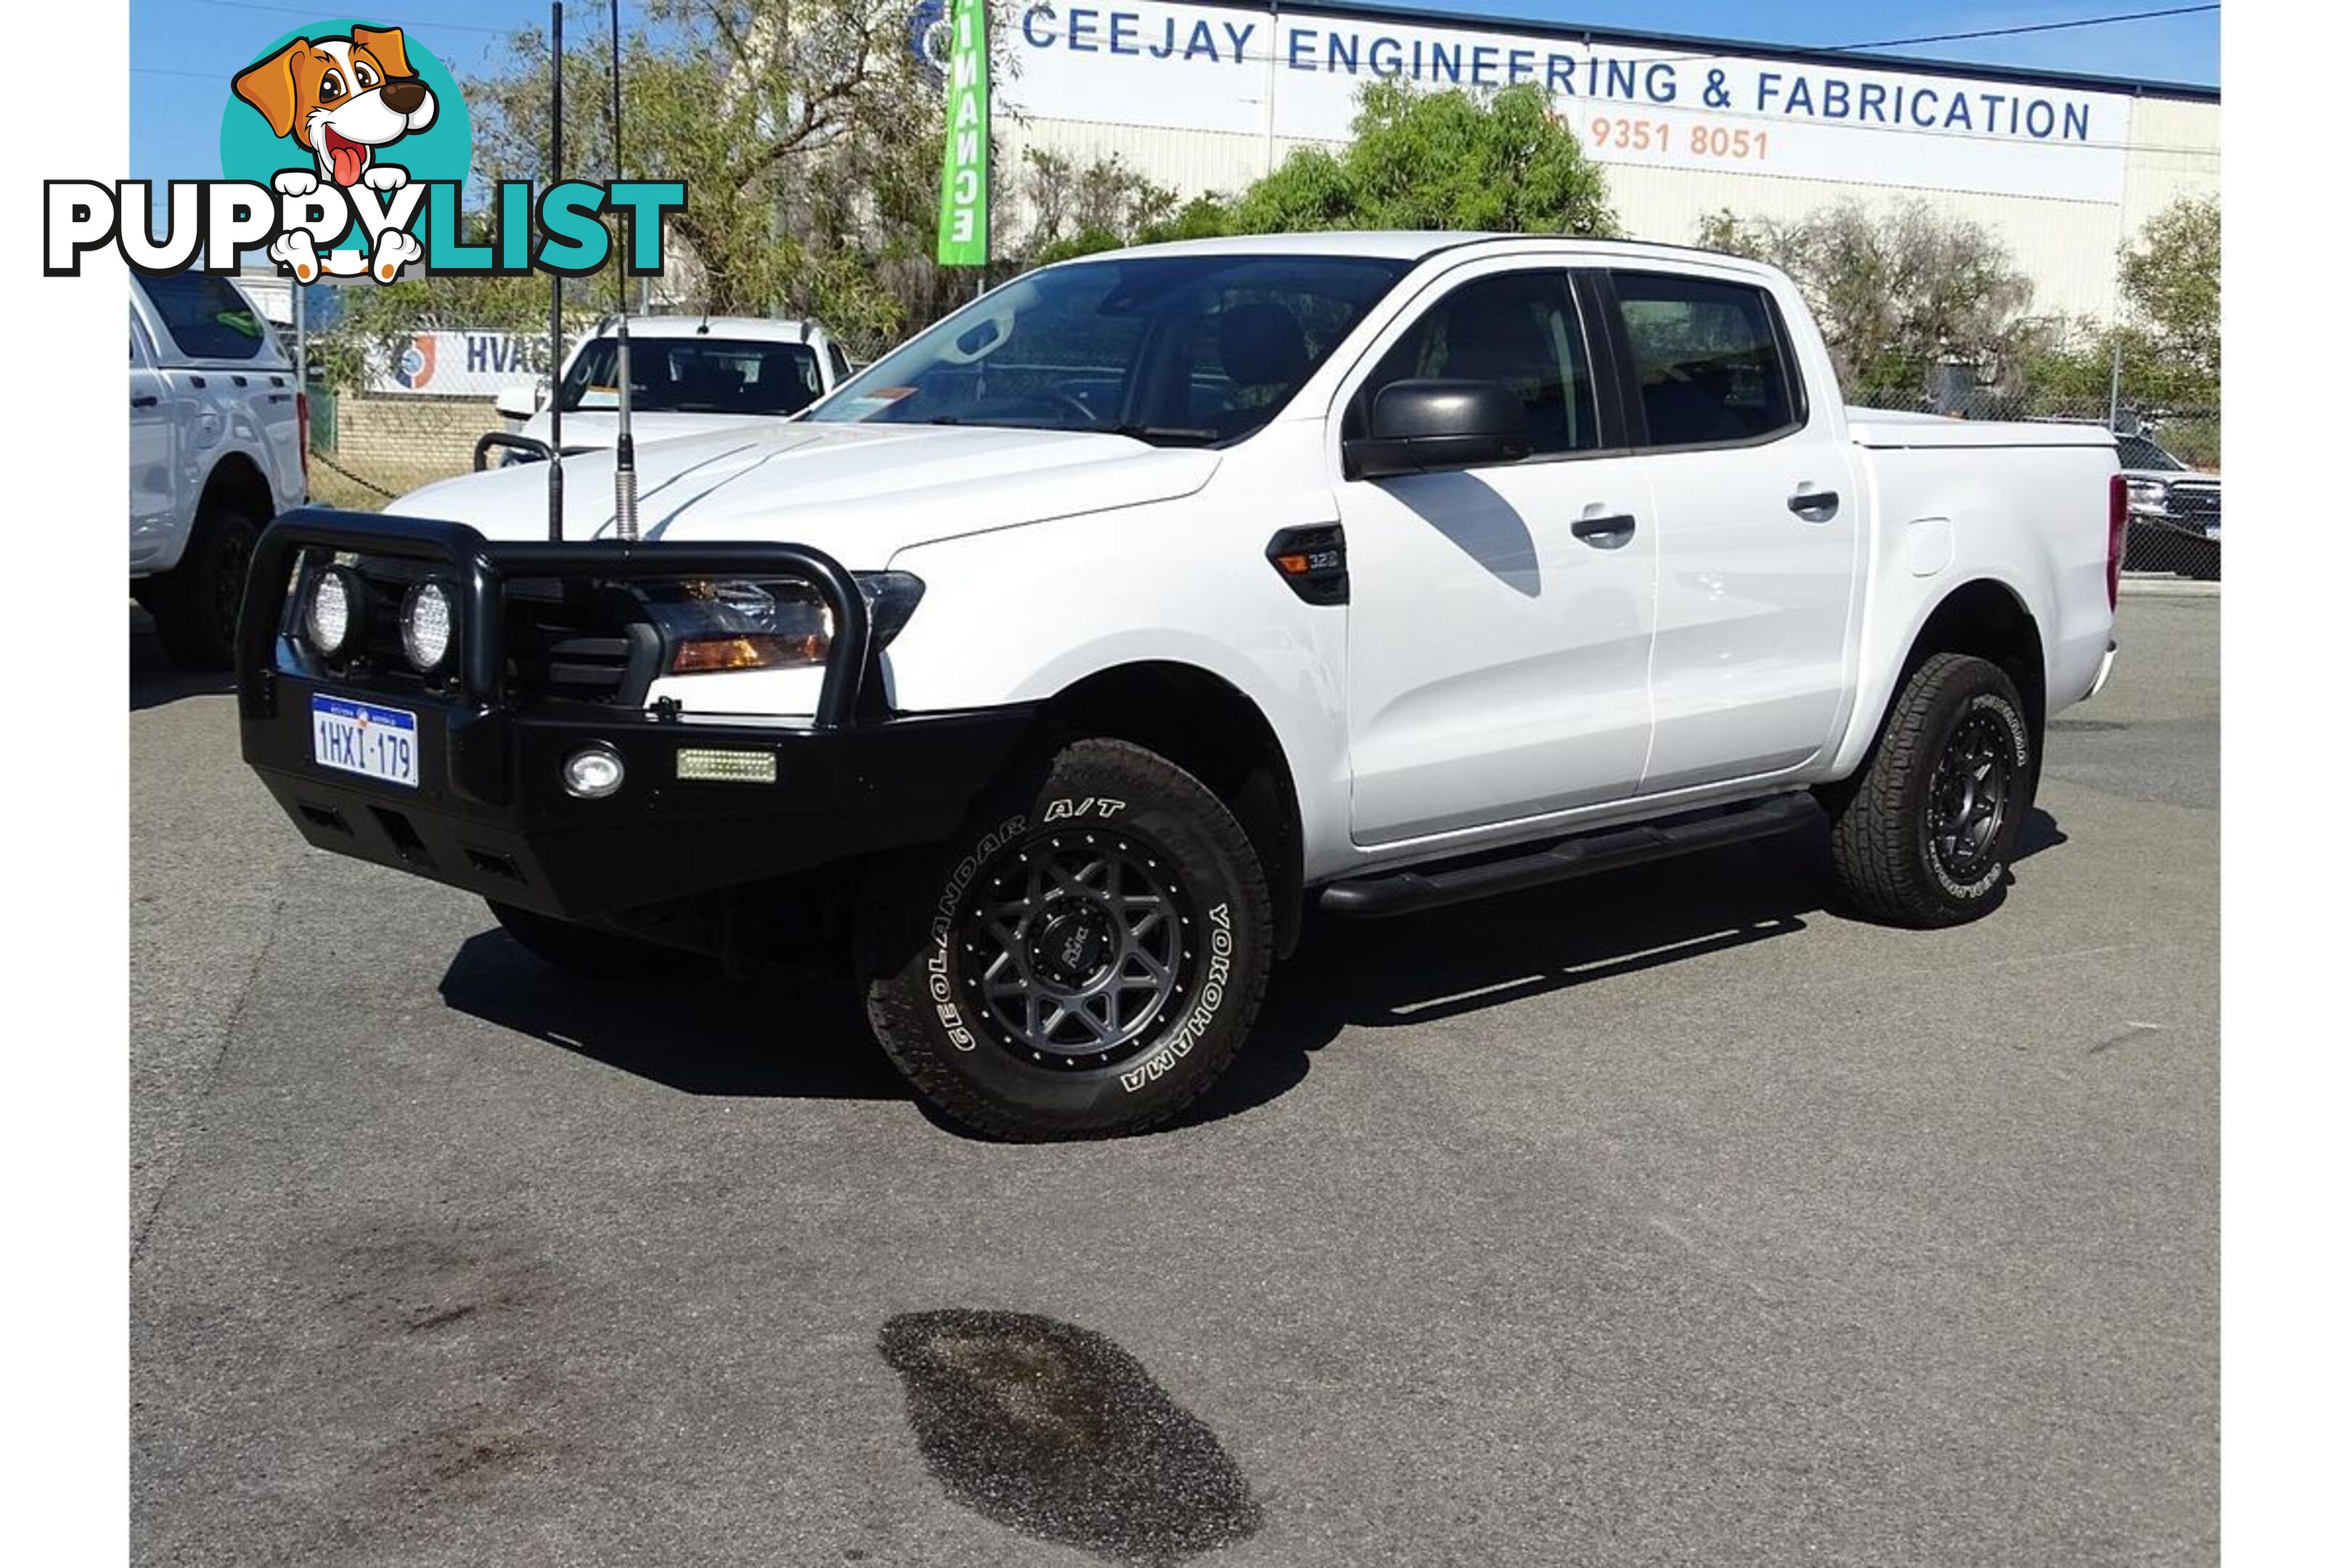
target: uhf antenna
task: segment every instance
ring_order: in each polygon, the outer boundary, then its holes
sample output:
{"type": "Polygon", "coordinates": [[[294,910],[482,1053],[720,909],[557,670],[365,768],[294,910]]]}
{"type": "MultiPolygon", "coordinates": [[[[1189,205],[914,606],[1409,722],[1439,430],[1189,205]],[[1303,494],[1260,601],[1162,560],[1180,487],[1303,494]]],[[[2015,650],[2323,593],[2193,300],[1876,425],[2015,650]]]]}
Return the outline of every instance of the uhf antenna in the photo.
{"type": "MultiPolygon", "coordinates": [[[[631,424],[631,353],[628,329],[627,297],[628,274],[625,263],[615,254],[615,279],[619,306],[616,327],[618,379],[617,426],[614,469],[616,532],[623,543],[634,543],[638,539],[636,479],[631,424]]],[[[611,0],[611,130],[613,152],[613,179],[623,179],[621,108],[621,41],[619,0],[611,0]]]]}
{"type": "MultiPolygon", "coordinates": [[[[563,478],[562,470],[562,275],[551,273],[551,304],[549,328],[550,440],[548,464],[549,539],[555,542],[562,539],[563,478]]],[[[562,162],[562,69],[563,66],[562,8],[561,0],[551,0],[551,132],[550,187],[561,183],[562,162]]]]}

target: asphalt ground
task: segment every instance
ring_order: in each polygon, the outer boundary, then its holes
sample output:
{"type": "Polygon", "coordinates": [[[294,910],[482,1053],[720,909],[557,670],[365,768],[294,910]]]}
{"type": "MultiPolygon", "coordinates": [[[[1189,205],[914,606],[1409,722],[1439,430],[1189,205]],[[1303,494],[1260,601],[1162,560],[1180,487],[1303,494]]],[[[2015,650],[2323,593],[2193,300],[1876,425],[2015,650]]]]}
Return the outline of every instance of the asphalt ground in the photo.
{"type": "Polygon", "coordinates": [[[1933,935],[1877,929],[1842,913],[1814,838],[1800,836],[1406,921],[1313,926],[1228,1084],[1180,1129],[1113,1143],[1021,1148],[967,1140],[908,1100],[845,994],[747,984],[681,993],[563,979],[521,953],[467,897],[306,848],[238,764],[225,683],[174,676],[133,623],[131,1525],[140,1563],[467,1564],[2203,1563],[2217,1556],[2218,597],[2130,595],[2111,689],[2053,723],[2042,803],[2008,905],[1986,922],[1933,935]]]}

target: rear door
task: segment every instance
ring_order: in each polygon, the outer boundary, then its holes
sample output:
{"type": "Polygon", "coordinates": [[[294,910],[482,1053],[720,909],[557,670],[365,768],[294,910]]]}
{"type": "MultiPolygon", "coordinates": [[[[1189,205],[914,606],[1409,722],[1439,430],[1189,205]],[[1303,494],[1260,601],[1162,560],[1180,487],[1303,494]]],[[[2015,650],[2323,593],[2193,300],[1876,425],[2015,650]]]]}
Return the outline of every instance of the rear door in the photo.
{"type": "Polygon", "coordinates": [[[1811,400],[1790,333],[1772,293],[1746,277],[1613,268],[1597,281],[1620,361],[1627,366],[1627,409],[1655,510],[1658,585],[1651,684],[1656,729],[1640,790],[1649,794],[1800,768],[1828,747],[1843,708],[1863,498],[1853,492],[1851,452],[1827,406],[1833,386],[1811,400]]]}
{"type": "Polygon", "coordinates": [[[1518,463],[1337,483],[1350,580],[1348,686],[1354,839],[1372,846],[1528,818],[1632,795],[1640,780],[1652,729],[1646,680],[1658,543],[1643,463],[1622,447],[1613,386],[1566,266],[1521,258],[1470,264],[1436,280],[1372,346],[1342,392],[1339,440],[1360,432],[1374,392],[1396,380],[1440,376],[1502,382],[1517,391],[1529,416],[1536,449],[1518,463]]]}

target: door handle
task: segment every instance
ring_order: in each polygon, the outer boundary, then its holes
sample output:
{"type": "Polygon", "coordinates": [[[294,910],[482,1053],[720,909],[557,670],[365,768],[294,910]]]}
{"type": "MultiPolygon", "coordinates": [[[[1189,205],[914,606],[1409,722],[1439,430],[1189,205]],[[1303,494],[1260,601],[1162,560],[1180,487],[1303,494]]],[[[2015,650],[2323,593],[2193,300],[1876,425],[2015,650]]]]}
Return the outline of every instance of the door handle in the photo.
{"type": "Polygon", "coordinates": [[[1620,547],[1631,540],[1636,529],[1636,520],[1633,515],[1622,513],[1578,519],[1571,526],[1572,535],[1596,548],[1612,549],[1620,547]]]}
{"type": "Polygon", "coordinates": [[[157,395],[132,395],[130,400],[131,407],[144,407],[156,406],[160,402],[157,395]]]}
{"type": "Polygon", "coordinates": [[[1832,490],[1817,490],[1801,489],[1789,496],[1787,502],[1790,510],[1800,517],[1811,521],[1825,521],[1835,516],[1840,503],[1839,494],[1832,490]]]}

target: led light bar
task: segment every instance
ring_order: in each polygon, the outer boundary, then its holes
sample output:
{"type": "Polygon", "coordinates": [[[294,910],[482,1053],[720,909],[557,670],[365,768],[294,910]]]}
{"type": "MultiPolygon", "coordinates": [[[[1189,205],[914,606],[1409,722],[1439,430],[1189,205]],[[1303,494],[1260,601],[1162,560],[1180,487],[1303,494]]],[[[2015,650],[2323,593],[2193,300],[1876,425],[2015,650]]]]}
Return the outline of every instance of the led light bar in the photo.
{"type": "Polygon", "coordinates": [[[681,747],[676,753],[677,778],[683,781],[774,784],[778,778],[777,756],[767,751],[681,747]]]}

